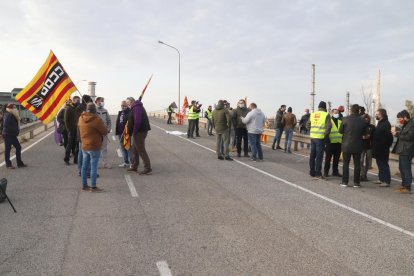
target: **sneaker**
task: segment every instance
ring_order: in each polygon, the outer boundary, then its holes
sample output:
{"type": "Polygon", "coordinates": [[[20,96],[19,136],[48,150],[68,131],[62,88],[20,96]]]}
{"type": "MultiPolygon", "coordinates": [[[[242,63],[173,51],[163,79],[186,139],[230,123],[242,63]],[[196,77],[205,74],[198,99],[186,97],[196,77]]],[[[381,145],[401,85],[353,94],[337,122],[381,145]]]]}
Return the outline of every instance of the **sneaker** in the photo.
{"type": "Polygon", "coordinates": [[[344,187],[348,187],[348,183],[341,183],[340,186],[344,187]]]}
{"type": "Polygon", "coordinates": [[[227,156],[226,155],[225,160],[229,161],[233,161],[233,158],[229,157],[231,156],[227,156]]]}
{"type": "Polygon", "coordinates": [[[101,188],[96,187],[92,187],[88,190],[91,192],[97,193],[105,191],[101,188]]]}
{"type": "Polygon", "coordinates": [[[139,172],[139,175],[151,175],[152,173],[152,169],[144,169],[143,171],[139,172]]]}
{"type": "Polygon", "coordinates": [[[411,190],[409,190],[403,187],[404,188],[402,188],[397,191],[401,194],[411,194],[411,190]]]}
{"type": "Polygon", "coordinates": [[[378,180],[371,182],[374,184],[382,184],[382,182],[378,180]]]}
{"type": "Polygon", "coordinates": [[[127,169],[127,172],[135,172],[139,171],[135,168],[130,167],[130,168],[127,169]]]}
{"type": "Polygon", "coordinates": [[[254,158],[250,158],[249,160],[254,162],[258,161],[254,158]]]}
{"type": "Polygon", "coordinates": [[[380,184],[379,187],[390,187],[390,185],[391,184],[387,183],[384,182],[380,184]]]}
{"type": "Polygon", "coordinates": [[[124,168],[128,166],[128,164],[124,163],[121,164],[117,166],[120,167],[124,167],[124,168]]]}
{"type": "Polygon", "coordinates": [[[81,191],[88,191],[92,188],[89,186],[85,186],[87,187],[83,187],[82,186],[81,191]]]}
{"type": "Polygon", "coordinates": [[[361,185],[360,184],[356,184],[356,183],[352,186],[355,188],[361,188],[361,185]]]}

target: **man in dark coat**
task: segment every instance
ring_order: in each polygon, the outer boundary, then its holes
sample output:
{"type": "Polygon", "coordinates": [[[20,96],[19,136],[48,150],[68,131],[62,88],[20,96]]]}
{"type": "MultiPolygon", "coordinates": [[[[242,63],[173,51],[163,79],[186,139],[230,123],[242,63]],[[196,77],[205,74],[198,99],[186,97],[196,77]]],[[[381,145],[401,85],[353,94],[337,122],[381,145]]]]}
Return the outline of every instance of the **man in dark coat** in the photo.
{"type": "Polygon", "coordinates": [[[411,194],[412,174],[412,161],[414,154],[414,120],[410,116],[407,110],[402,110],[404,111],[399,112],[397,116],[402,127],[400,131],[393,130],[393,135],[399,138],[394,150],[395,153],[399,154],[399,168],[402,180],[402,186],[397,191],[403,194],[411,194]]]}
{"type": "Polygon", "coordinates": [[[80,96],[74,96],[72,102],[67,105],[65,109],[64,116],[64,121],[65,127],[68,133],[68,139],[65,154],[64,161],[66,165],[69,165],[70,158],[71,152],[74,157],[74,162],[76,165],[78,158],[78,151],[79,151],[77,135],[77,125],[79,116],[77,114],[76,109],[78,105],[79,107],[80,101],[80,96]]]}
{"type": "Polygon", "coordinates": [[[352,155],[354,167],[354,186],[352,187],[359,188],[360,186],[360,174],[361,168],[360,164],[361,154],[363,150],[363,139],[366,134],[366,124],[362,118],[358,115],[359,109],[359,105],[355,104],[351,106],[351,115],[343,118],[339,131],[343,136],[342,146],[343,158],[343,173],[341,186],[347,187],[349,179],[349,164],[352,155]]]}
{"type": "Polygon", "coordinates": [[[393,142],[393,138],[391,132],[391,125],[388,120],[387,110],[383,109],[378,109],[375,114],[375,117],[378,122],[375,132],[373,140],[373,156],[376,160],[379,172],[378,175],[380,180],[374,181],[375,184],[379,184],[386,187],[390,185],[391,180],[391,176],[389,164],[389,158],[390,148],[393,142]]]}
{"type": "Polygon", "coordinates": [[[281,149],[280,144],[280,142],[282,135],[284,127],[283,123],[282,122],[283,116],[285,112],[286,108],[286,105],[281,105],[276,114],[275,121],[275,136],[272,144],[272,148],[273,150],[277,149],[281,149]],[[275,147],[276,144],[276,149],[275,147]]]}
{"type": "Polygon", "coordinates": [[[124,145],[124,137],[123,133],[124,133],[125,126],[127,122],[130,111],[126,101],[125,100],[121,102],[121,111],[118,112],[118,115],[116,121],[116,126],[115,133],[118,137],[120,143],[120,147],[124,159],[123,163],[118,166],[120,167],[126,167],[130,166],[131,161],[130,150],[127,150],[124,145]]]}

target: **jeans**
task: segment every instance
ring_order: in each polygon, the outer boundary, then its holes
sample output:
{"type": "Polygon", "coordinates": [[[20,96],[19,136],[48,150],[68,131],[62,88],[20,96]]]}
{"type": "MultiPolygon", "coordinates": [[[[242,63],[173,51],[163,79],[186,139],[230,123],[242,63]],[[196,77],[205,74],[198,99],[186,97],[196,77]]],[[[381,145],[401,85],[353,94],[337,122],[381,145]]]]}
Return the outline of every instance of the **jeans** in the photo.
{"type": "Polygon", "coordinates": [[[341,153],[341,143],[330,143],[326,145],[326,147],[325,154],[326,152],[324,171],[325,174],[329,174],[331,160],[333,159],[332,170],[334,175],[339,173],[338,166],[341,153]]]}
{"type": "Polygon", "coordinates": [[[207,119],[208,121],[207,127],[207,131],[209,135],[212,135],[213,126],[212,121],[211,119],[207,119]]]}
{"type": "Polygon", "coordinates": [[[409,190],[411,190],[412,178],[412,168],[411,163],[412,165],[413,154],[409,155],[400,155],[399,158],[399,168],[402,180],[402,186],[409,190]]]}
{"type": "Polygon", "coordinates": [[[96,187],[97,172],[99,160],[101,152],[100,150],[89,151],[83,150],[82,151],[83,155],[82,168],[81,177],[82,175],[82,184],[85,189],[87,186],[87,168],[88,164],[90,164],[91,170],[90,174],[91,182],[91,186],[92,188],[96,187]]]}
{"type": "Polygon", "coordinates": [[[17,164],[18,166],[23,165],[23,163],[21,157],[21,146],[18,139],[16,135],[4,135],[5,153],[5,158],[6,166],[8,167],[12,166],[11,160],[10,159],[11,147],[14,146],[16,150],[16,156],[17,164]]]}
{"type": "Polygon", "coordinates": [[[189,119],[188,122],[188,126],[187,137],[189,138],[193,138],[194,136],[194,132],[196,124],[196,120],[192,119],[189,119]]]}
{"type": "Polygon", "coordinates": [[[120,142],[120,148],[123,156],[124,162],[125,164],[129,164],[132,163],[131,160],[131,148],[128,150],[126,150],[124,146],[124,143],[123,134],[119,140],[120,142]]]}
{"type": "Polygon", "coordinates": [[[388,183],[388,185],[391,181],[391,176],[389,164],[388,165],[389,157],[387,156],[383,158],[376,158],[376,162],[378,167],[379,173],[378,172],[379,180],[382,182],[388,183]]]}
{"type": "Polygon", "coordinates": [[[285,132],[285,148],[284,150],[288,152],[291,152],[291,145],[293,137],[293,129],[286,129],[285,132]]]}
{"type": "MultiPolygon", "coordinates": [[[[300,133],[305,135],[309,135],[309,131],[305,129],[301,129],[300,133]]],[[[302,141],[301,143],[301,147],[303,150],[304,146],[304,144],[302,141]]],[[[307,146],[308,150],[310,146],[308,143],[307,146]]]]}
{"type": "Polygon", "coordinates": [[[248,139],[252,152],[252,159],[256,160],[257,158],[257,154],[259,160],[263,160],[263,153],[261,145],[261,134],[258,134],[248,133],[248,139]]]}
{"type": "MultiPolygon", "coordinates": [[[[81,150],[79,150],[78,155],[78,162],[77,164],[79,172],[79,175],[81,175],[83,162],[83,151],[81,150]]],[[[90,163],[88,163],[87,166],[87,176],[90,177],[90,173],[91,169],[90,163]]],[[[80,149],[82,148],[82,144],[80,142],[78,148],[80,149]]]]}
{"type": "Polygon", "coordinates": [[[278,147],[280,146],[280,141],[282,136],[283,130],[283,128],[276,128],[275,131],[275,136],[273,141],[272,148],[274,148],[276,143],[277,148],[278,147]]]}
{"type": "Polygon", "coordinates": [[[241,154],[242,146],[242,139],[243,141],[243,149],[244,155],[248,155],[248,136],[247,129],[245,128],[236,128],[236,141],[237,153],[240,154],[241,154]]]}
{"type": "Polygon", "coordinates": [[[364,149],[361,155],[361,178],[367,178],[367,174],[372,165],[372,149],[364,149]]]}
{"type": "Polygon", "coordinates": [[[309,165],[310,165],[310,175],[313,176],[320,176],[322,175],[321,170],[322,170],[322,166],[323,156],[325,148],[325,141],[322,139],[311,139],[311,149],[309,165]]]}
{"type": "Polygon", "coordinates": [[[344,151],[343,156],[343,172],[342,183],[347,184],[349,180],[349,167],[351,156],[353,157],[354,169],[354,184],[360,185],[361,160],[360,162],[361,157],[361,153],[345,153],[344,151]]]}
{"type": "Polygon", "coordinates": [[[227,157],[229,156],[229,152],[230,134],[228,129],[224,131],[222,132],[224,133],[216,133],[216,150],[217,156],[221,156],[224,155],[227,157]],[[222,148],[223,146],[223,150],[222,148]]]}

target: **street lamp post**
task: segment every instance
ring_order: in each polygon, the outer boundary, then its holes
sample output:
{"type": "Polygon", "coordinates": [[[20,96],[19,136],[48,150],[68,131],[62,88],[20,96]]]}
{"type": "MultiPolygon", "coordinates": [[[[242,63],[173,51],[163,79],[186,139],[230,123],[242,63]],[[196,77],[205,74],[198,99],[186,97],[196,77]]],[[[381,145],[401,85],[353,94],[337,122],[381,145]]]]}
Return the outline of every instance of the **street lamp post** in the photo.
{"type": "Polygon", "coordinates": [[[158,41],[158,43],[162,44],[171,48],[172,48],[177,51],[178,55],[178,109],[180,112],[180,103],[181,105],[180,98],[180,51],[175,47],[165,43],[161,41],[158,41]]]}

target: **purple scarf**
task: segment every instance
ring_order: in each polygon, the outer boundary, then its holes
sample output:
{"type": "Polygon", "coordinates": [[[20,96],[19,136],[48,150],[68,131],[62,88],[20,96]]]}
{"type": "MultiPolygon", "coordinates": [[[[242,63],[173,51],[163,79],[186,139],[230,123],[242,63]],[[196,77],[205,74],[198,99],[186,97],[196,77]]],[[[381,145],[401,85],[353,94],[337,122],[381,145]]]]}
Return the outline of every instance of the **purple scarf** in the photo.
{"type": "Polygon", "coordinates": [[[138,100],[134,102],[131,108],[132,115],[134,120],[133,134],[136,134],[138,131],[141,125],[142,121],[142,107],[143,105],[141,101],[138,100]]]}

